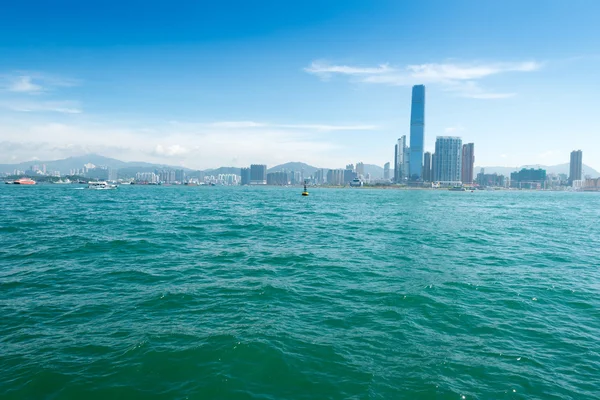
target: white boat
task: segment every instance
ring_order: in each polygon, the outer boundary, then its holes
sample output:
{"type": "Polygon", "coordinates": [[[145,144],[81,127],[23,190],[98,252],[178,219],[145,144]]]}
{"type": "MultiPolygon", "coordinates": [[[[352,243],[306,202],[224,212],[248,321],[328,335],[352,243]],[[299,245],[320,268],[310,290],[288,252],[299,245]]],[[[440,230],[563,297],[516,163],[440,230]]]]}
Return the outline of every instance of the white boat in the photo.
{"type": "Polygon", "coordinates": [[[88,185],[88,189],[100,190],[104,190],[115,189],[118,187],[116,185],[110,184],[104,181],[98,181],[96,182],[89,182],[88,185]]]}
{"type": "Polygon", "coordinates": [[[363,182],[358,178],[355,178],[348,184],[352,187],[361,187],[363,186],[363,182]]]}
{"type": "Polygon", "coordinates": [[[53,183],[58,184],[70,184],[71,182],[68,178],[64,180],[59,180],[53,183]]]}

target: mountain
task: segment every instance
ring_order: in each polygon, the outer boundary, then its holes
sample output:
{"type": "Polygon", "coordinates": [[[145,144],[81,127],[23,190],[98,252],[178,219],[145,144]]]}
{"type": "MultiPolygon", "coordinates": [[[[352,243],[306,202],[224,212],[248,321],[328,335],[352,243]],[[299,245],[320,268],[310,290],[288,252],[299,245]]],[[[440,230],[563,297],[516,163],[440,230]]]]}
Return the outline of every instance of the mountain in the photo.
{"type": "MultiPolygon", "coordinates": [[[[97,166],[106,166],[115,169],[124,170],[128,168],[134,168],[136,172],[144,172],[167,167],[166,165],[157,164],[153,164],[145,162],[126,162],[111,158],[95,154],[89,154],[84,156],[70,157],[65,159],[50,161],[33,160],[16,164],[0,164],[0,173],[4,172],[11,173],[14,169],[25,170],[29,170],[33,164],[40,166],[45,164],[48,171],[59,171],[63,174],[67,174],[72,169],[81,169],[86,163],[91,163],[97,166]]],[[[182,168],[180,167],[171,167],[174,168],[182,168]]]]}
{"type": "MultiPolygon", "coordinates": [[[[491,174],[495,173],[504,175],[509,176],[511,172],[517,171],[523,168],[532,168],[539,169],[537,168],[545,169],[548,174],[565,174],[568,176],[570,172],[570,164],[568,163],[561,164],[552,166],[536,165],[527,165],[519,167],[511,168],[513,167],[481,167],[479,166],[475,167],[475,173],[479,173],[480,169],[484,168],[486,173],[490,173],[491,174]]],[[[594,178],[600,177],[600,173],[591,167],[583,163],[583,177],[588,175],[594,178]]]]}
{"type": "Polygon", "coordinates": [[[206,175],[213,175],[215,176],[221,174],[232,174],[241,175],[241,169],[236,167],[219,167],[221,168],[214,169],[210,169],[203,171],[206,175]]]}
{"type": "Polygon", "coordinates": [[[300,171],[304,170],[305,176],[313,175],[319,168],[300,162],[289,162],[284,164],[278,165],[268,169],[267,172],[269,173],[274,172],[278,172],[286,170],[288,171],[300,171]]]}

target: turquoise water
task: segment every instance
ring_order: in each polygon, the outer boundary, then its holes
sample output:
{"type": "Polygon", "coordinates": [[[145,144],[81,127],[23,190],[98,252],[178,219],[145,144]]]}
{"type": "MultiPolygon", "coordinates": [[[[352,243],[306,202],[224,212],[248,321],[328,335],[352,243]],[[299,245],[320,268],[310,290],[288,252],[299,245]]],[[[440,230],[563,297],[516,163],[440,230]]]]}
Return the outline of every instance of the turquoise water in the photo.
{"type": "Polygon", "coordinates": [[[71,186],[1,186],[0,194],[0,397],[4,399],[209,399],[394,399],[592,399],[600,396],[600,193],[486,192],[314,189],[308,198],[301,197],[299,188],[122,187],[115,191],[78,190],[71,186]]]}

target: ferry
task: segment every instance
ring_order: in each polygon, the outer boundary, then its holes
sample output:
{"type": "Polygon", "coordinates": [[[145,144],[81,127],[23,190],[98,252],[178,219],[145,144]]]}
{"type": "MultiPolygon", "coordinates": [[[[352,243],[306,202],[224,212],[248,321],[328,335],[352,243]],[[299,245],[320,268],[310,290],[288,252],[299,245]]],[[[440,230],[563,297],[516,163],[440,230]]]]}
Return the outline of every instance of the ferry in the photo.
{"type": "Polygon", "coordinates": [[[103,190],[116,189],[117,187],[118,186],[114,185],[108,183],[104,181],[99,181],[95,182],[89,182],[88,187],[88,189],[99,190],[103,190]]]}
{"type": "Polygon", "coordinates": [[[363,182],[358,178],[355,178],[348,184],[352,187],[361,187],[363,186],[363,182]]]}
{"type": "Polygon", "coordinates": [[[21,178],[14,181],[13,184],[26,185],[35,185],[36,183],[37,182],[29,178],[21,178]]]}

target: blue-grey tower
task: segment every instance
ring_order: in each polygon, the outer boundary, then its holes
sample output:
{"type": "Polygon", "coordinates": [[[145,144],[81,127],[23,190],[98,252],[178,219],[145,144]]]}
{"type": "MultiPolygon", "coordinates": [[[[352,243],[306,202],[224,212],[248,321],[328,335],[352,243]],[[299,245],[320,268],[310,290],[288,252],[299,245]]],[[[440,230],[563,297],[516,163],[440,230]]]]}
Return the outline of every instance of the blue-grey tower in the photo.
{"type": "Polygon", "coordinates": [[[422,174],[423,170],[424,142],[425,116],[425,85],[415,85],[412,89],[411,118],[410,125],[410,164],[409,168],[410,174],[410,180],[416,181],[423,180],[422,174]]]}

